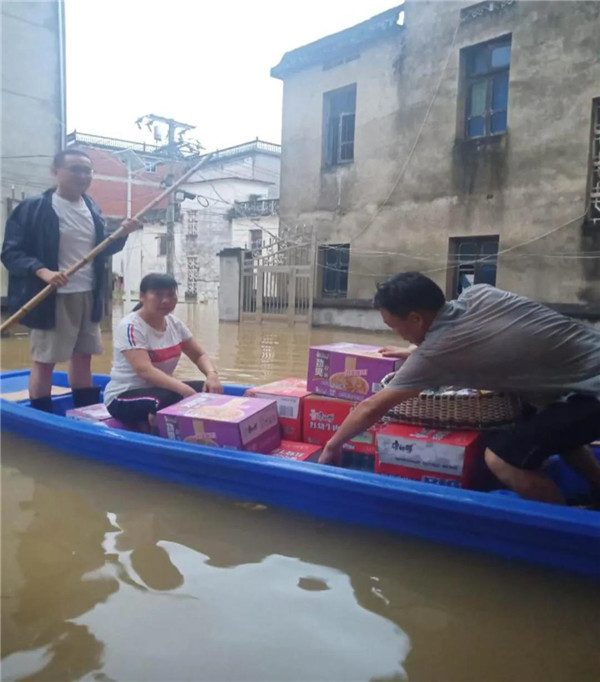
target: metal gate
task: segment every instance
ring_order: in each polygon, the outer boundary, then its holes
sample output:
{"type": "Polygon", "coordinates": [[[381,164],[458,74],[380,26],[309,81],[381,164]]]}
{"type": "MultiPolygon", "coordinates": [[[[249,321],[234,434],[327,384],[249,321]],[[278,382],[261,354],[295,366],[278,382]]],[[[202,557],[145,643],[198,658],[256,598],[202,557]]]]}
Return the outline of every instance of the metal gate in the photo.
{"type": "Polygon", "coordinates": [[[258,252],[247,252],[242,268],[242,282],[241,321],[261,322],[266,321],[284,321],[290,324],[299,323],[311,323],[312,317],[313,291],[315,256],[314,238],[312,236],[298,243],[292,243],[273,239],[258,252]]]}

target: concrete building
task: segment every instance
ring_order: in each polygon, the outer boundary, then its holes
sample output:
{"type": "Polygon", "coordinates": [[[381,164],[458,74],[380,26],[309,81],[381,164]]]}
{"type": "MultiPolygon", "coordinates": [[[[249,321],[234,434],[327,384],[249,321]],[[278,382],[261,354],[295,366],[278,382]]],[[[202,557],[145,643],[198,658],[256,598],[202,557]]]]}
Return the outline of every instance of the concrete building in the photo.
{"type": "Polygon", "coordinates": [[[279,199],[268,199],[253,195],[248,201],[236,202],[230,211],[231,225],[231,247],[244,249],[254,252],[260,252],[266,244],[279,238],[279,199]]]}
{"type": "MultiPolygon", "coordinates": [[[[13,2],[5,0],[0,3],[2,46],[2,134],[0,241],[3,237],[7,216],[22,198],[38,194],[52,184],[50,169],[52,157],[64,145],[65,123],[65,109],[64,8],[61,0],[49,0],[45,2],[13,2]]],[[[0,264],[0,290],[3,301],[7,292],[7,271],[0,264]]]]}
{"type": "Polygon", "coordinates": [[[270,74],[284,81],[280,216],[288,231],[299,225],[313,225],[320,242],[313,322],[379,328],[378,314],[369,309],[376,282],[401,270],[421,270],[436,280],[451,298],[472,283],[489,282],[588,318],[600,315],[600,2],[530,2],[511,0],[468,2],[408,0],[404,4],[340,32],[286,53],[270,74]]]}
{"type": "MultiPolygon", "coordinates": [[[[176,219],[174,233],[174,275],[180,284],[180,294],[188,299],[211,300],[218,296],[219,274],[218,252],[231,246],[234,239],[245,244],[264,230],[277,234],[278,220],[275,212],[279,193],[280,146],[255,140],[250,142],[214,152],[207,163],[182,188],[187,194],[176,192],[176,219]]],[[[171,161],[154,145],[75,132],[68,135],[68,144],[83,150],[92,157],[95,173],[90,193],[99,205],[108,221],[116,227],[127,214],[133,215],[164,190],[166,177],[171,171],[176,178],[200,158],[195,156],[171,161]]],[[[122,289],[126,301],[137,299],[137,288],[143,275],[155,271],[166,272],[166,200],[146,217],[144,230],[131,235],[124,250],[112,258],[112,268],[117,288],[122,289]]]]}
{"type": "Polygon", "coordinates": [[[217,300],[220,275],[219,252],[233,245],[235,224],[235,241],[244,241],[244,232],[249,238],[252,230],[256,239],[259,230],[264,234],[264,230],[275,229],[278,225],[278,215],[267,215],[276,205],[275,200],[279,199],[279,187],[281,146],[256,139],[252,141],[214,152],[210,160],[185,185],[186,191],[196,195],[196,199],[186,199],[180,204],[184,233],[185,248],[186,290],[189,296],[196,296],[206,300],[217,300]]]}

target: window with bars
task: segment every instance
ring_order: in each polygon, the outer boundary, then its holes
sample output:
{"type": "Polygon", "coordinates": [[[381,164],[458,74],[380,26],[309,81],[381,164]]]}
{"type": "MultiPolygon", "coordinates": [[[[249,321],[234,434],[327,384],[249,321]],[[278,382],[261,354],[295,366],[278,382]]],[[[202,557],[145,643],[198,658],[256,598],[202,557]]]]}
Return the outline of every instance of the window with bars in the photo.
{"type": "Polygon", "coordinates": [[[496,285],[498,247],[499,243],[498,237],[474,237],[450,239],[449,264],[454,274],[452,288],[451,297],[456,298],[467,288],[475,284],[485,284],[496,285]]]}
{"type": "Polygon", "coordinates": [[[192,237],[198,237],[198,210],[188,210],[187,213],[187,236],[192,237]]]}
{"type": "Polygon", "coordinates": [[[464,91],[466,95],[465,108],[465,138],[486,137],[505,133],[507,129],[507,120],[509,89],[509,78],[511,51],[511,36],[464,49],[463,62],[464,91]]]}
{"type": "Polygon", "coordinates": [[[347,296],[350,244],[339,244],[337,245],[327,245],[319,247],[319,260],[322,270],[322,296],[325,298],[343,298],[347,296]]]}
{"type": "Polygon", "coordinates": [[[193,295],[197,294],[198,283],[199,279],[199,261],[198,256],[187,256],[187,295],[193,295]]]}
{"type": "Polygon", "coordinates": [[[354,157],[355,120],[356,102],[356,84],[336,90],[324,93],[323,98],[323,114],[324,166],[333,166],[352,162],[354,157]]]}

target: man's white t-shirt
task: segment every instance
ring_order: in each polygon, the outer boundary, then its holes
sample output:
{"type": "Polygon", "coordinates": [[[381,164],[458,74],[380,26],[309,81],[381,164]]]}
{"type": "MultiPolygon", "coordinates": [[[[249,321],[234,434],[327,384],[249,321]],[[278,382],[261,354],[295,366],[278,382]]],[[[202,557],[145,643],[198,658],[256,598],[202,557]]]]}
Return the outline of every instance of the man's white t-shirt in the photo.
{"type": "Polygon", "coordinates": [[[104,391],[104,402],[107,406],[114,398],[127,391],[142,388],[152,388],[152,384],[138,375],[124,356],[123,351],[141,349],[147,350],[153,366],[172,376],[178,363],[181,353],[181,344],[193,336],[186,325],[173,315],[167,315],[166,320],[166,330],[158,331],[146,323],[137,312],[132,312],[121,319],[113,334],[113,366],[111,371],[110,380],[104,391]]]}
{"type": "MultiPolygon", "coordinates": [[[[59,243],[58,266],[60,271],[64,271],[75,264],[91,251],[95,245],[95,227],[91,212],[81,196],[78,201],[73,202],[63,198],[55,192],[52,196],[52,206],[59,219],[59,226],[60,236],[59,243]]],[[[71,276],[67,285],[57,289],[57,293],[61,294],[92,291],[94,275],[91,261],[71,276]]]]}

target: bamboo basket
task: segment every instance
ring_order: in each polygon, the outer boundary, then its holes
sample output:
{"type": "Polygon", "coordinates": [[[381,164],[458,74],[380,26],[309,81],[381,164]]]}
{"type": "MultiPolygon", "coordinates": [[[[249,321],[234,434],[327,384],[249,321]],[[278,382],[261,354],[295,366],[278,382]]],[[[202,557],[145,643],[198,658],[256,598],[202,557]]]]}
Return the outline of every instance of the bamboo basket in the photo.
{"type": "MultiPolygon", "coordinates": [[[[474,389],[459,389],[451,387],[443,387],[438,390],[424,390],[418,396],[400,403],[387,413],[387,419],[391,422],[420,425],[439,428],[448,428],[466,430],[475,430],[504,428],[514,423],[521,411],[520,400],[514,395],[474,389]]],[[[390,374],[383,379],[382,386],[386,386],[395,374],[390,374]]]]}

